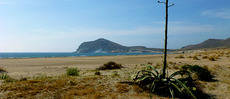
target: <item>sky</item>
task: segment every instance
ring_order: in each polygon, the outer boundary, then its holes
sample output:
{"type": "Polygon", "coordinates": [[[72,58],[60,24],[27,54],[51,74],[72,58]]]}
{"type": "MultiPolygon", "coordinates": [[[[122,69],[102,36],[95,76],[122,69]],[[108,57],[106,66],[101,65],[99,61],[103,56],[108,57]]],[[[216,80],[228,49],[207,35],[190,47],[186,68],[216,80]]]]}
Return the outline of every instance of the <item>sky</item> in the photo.
{"type": "MultiPolygon", "coordinates": [[[[165,11],[163,4],[158,4],[156,0],[0,0],[0,52],[72,52],[76,50],[82,42],[91,41],[95,40],[99,38],[104,38],[126,46],[143,46],[157,48],[163,48],[165,11]]],[[[187,45],[199,43],[210,38],[223,39],[230,37],[230,0],[169,0],[171,4],[176,4],[169,8],[169,16],[168,47],[171,49],[177,49],[187,45]]]]}

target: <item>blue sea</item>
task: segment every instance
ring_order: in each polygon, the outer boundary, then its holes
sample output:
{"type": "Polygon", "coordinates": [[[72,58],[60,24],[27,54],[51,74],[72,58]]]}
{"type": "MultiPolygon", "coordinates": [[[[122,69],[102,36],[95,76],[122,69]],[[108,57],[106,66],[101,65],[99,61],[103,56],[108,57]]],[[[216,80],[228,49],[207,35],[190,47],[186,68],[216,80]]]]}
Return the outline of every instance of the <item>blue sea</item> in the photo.
{"type": "Polygon", "coordinates": [[[71,57],[86,56],[111,56],[126,55],[148,55],[161,54],[163,53],[79,53],[81,54],[77,53],[64,52],[62,53],[49,53],[51,52],[47,53],[49,52],[45,53],[42,53],[38,52],[40,53],[0,53],[0,58],[41,58],[56,57],[71,57]]]}

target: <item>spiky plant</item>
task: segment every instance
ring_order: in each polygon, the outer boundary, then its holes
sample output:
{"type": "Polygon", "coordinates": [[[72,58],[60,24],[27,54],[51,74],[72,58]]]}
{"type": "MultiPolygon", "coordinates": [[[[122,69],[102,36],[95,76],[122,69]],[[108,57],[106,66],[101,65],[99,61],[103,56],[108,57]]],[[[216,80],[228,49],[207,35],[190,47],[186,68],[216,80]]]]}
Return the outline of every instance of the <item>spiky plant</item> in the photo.
{"type": "Polygon", "coordinates": [[[171,95],[172,98],[177,97],[191,97],[195,99],[196,99],[196,97],[193,93],[196,91],[196,87],[192,78],[189,72],[184,70],[178,71],[173,73],[169,76],[165,77],[163,77],[162,73],[160,73],[152,66],[147,66],[147,69],[139,71],[134,79],[135,83],[136,83],[141,87],[150,91],[150,93],[154,93],[160,95],[166,96],[171,95]]]}
{"type": "Polygon", "coordinates": [[[190,72],[189,72],[185,70],[178,71],[173,73],[169,76],[167,75],[170,75],[166,73],[167,69],[167,44],[168,26],[168,8],[175,4],[169,5],[169,0],[164,0],[166,1],[158,1],[158,3],[166,4],[165,5],[165,13],[166,11],[165,18],[165,34],[164,51],[164,55],[163,64],[162,73],[159,73],[154,67],[150,66],[148,66],[148,69],[139,71],[134,79],[135,83],[139,84],[142,88],[149,89],[150,93],[155,93],[161,95],[166,95],[171,94],[172,98],[173,98],[176,96],[185,98],[186,97],[191,97],[195,99],[196,99],[196,96],[193,94],[196,90],[196,86],[193,82],[193,80],[191,76],[190,77],[190,72]]]}

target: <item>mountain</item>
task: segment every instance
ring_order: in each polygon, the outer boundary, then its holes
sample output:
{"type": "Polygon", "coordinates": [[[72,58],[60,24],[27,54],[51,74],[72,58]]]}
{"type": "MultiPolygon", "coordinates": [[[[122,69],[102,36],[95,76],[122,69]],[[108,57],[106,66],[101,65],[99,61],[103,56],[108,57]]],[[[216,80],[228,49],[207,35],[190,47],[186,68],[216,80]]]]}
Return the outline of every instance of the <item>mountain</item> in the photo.
{"type": "Polygon", "coordinates": [[[99,38],[101,39],[98,39],[94,41],[85,42],[80,45],[76,52],[79,53],[100,53],[107,52],[105,53],[110,52],[126,52],[130,49],[128,47],[124,46],[121,45],[105,39],[103,38],[99,38]]]}
{"type": "Polygon", "coordinates": [[[209,39],[199,44],[191,45],[186,46],[181,48],[183,50],[191,50],[198,49],[213,48],[230,48],[230,38],[226,38],[228,39],[209,39]]]}
{"type": "Polygon", "coordinates": [[[147,48],[144,46],[133,46],[129,47],[121,45],[117,43],[113,42],[109,40],[103,39],[105,38],[101,38],[94,41],[91,41],[82,43],[76,51],[76,53],[107,53],[124,52],[144,52],[163,51],[163,49],[155,48],[147,48]]]}

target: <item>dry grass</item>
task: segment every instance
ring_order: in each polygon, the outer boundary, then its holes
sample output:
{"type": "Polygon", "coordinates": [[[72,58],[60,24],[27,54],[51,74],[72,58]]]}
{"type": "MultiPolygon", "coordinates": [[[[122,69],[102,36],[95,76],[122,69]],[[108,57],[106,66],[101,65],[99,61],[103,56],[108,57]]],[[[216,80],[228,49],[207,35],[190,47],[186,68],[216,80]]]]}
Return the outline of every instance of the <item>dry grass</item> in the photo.
{"type": "MultiPolygon", "coordinates": [[[[117,79],[121,79],[120,77],[116,78],[109,76],[86,76],[82,77],[68,76],[62,75],[64,76],[52,77],[45,77],[47,78],[40,77],[41,79],[38,78],[34,79],[30,79],[23,81],[16,81],[12,83],[2,83],[4,84],[0,86],[0,91],[3,93],[4,97],[2,98],[40,98],[44,97],[51,98],[74,99],[78,98],[89,99],[87,98],[94,99],[99,99],[104,98],[102,99],[107,99],[112,97],[116,99],[118,95],[135,94],[138,96],[142,96],[142,94],[136,92],[132,93],[128,92],[133,88],[131,85],[123,84],[117,82],[117,79]]],[[[142,89],[137,89],[140,90],[142,89]]]]}
{"type": "Polygon", "coordinates": [[[176,62],[169,61],[168,64],[168,68],[171,69],[180,69],[179,66],[178,67],[176,62]]]}
{"type": "Polygon", "coordinates": [[[120,83],[116,84],[116,86],[117,92],[122,93],[126,93],[130,90],[130,86],[126,84],[121,84],[120,83]]]}
{"type": "Polygon", "coordinates": [[[160,67],[164,64],[158,62],[158,63],[155,64],[155,68],[157,69],[162,68],[160,67]]]}

